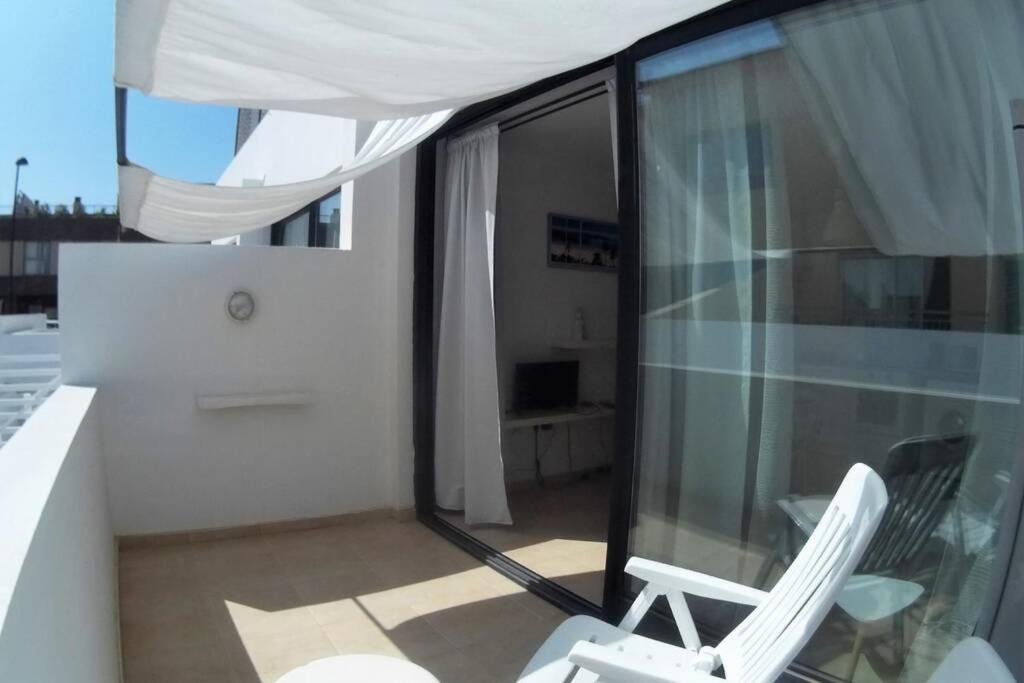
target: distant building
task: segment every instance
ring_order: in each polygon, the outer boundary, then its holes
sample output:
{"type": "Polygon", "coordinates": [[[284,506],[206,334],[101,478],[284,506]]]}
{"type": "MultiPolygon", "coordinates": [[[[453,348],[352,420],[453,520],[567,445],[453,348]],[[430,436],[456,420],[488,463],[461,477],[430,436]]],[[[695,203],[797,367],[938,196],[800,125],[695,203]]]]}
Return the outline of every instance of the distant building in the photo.
{"type": "Polygon", "coordinates": [[[153,240],[132,229],[122,229],[114,207],[99,209],[90,214],[77,196],[69,212],[66,207],[58,213],[20,193],[15,207],[13,279],[11,275],[11,215],[0,216],[0,299],[4,313],[45,313],[50,319],[57,316],[57,277],[60,242],[152,242],[153,240]]]}
{"type": "Polygon", "coordinates": [[[239,109],[237,115],[236,123],[235,148],[235,154],[238,152],[266,114],[267,110],[259,109],[239,109]]]}
{"type": "Polygon", "coordinates": [[[32,200],[24,192],[19,192],[16,198],[14,208],[14,212],[18,216],[28,216],[35,215],[38,211],[38,203],[32,200]]]}

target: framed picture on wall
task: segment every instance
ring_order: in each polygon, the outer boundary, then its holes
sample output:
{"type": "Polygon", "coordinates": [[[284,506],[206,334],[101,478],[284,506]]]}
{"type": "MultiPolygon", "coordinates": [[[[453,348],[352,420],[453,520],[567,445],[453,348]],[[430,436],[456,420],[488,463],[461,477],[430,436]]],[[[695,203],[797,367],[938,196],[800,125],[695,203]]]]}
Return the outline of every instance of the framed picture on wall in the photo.
{"type": "Polygon", "coordinates": [[[619,229],[617,224],[559,214],[552,213],[548,215],[548,265],[552,267],[585,269],[612,272],[616,272],[619,249],[619,229]]]}

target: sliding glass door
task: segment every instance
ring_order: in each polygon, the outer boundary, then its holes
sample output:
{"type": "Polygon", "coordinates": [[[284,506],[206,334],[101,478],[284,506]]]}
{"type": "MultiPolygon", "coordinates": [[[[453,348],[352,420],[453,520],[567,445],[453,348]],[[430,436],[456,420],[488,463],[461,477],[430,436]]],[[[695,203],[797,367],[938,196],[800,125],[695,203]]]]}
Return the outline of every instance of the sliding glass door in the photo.
{"type": "MultiPolygon", "coordinates": [[[[1021,415],[1021,150],[1014,145],[1014,111],[1024,111],[1024,8],[1013,0],[973,3],[956,0],[830,2],[669,49],[635,63],[641,250],[637,471],[629,552],[768,589],[792,561],[846,470],[857,461],[869,464],[887,480],[894,509],[843,596],[802,657],[803,664],[854,680],[922,681],[956,641],[970,634],[983,615],[995,556],[1016,530],[1001,528],[1005,500],[1014,487],[1021,415]]],[[[745,611],[697,601],[698,620],[712,630],[727,631],[745,611]]]]}

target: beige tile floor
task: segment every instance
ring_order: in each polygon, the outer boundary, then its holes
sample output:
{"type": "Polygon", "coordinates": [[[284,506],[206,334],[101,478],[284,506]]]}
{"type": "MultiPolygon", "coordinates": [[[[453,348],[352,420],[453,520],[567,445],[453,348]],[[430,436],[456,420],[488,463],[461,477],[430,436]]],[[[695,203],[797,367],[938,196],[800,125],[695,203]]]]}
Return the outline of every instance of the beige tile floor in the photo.
{"type": "Polygon", "coordinates": [[[442,513],[442,517],[533,571],[560,584],[597,605],[602,602],[606,555],[610,486],[610,478],[608,472],[597,472],[575,481],[541,488],[531,484],[509,487],[508,498],[514,524],[510,526],[466,526],[460,513],[442,513]]]}
{"type": "Polygon", "coordinates": [[[406,658],[426,667],[444,683],[514,681],[532,653],[566,615],[483,565],[419,523],[373,520],[306,531],[160,547],[122,550],[120,554],[120,611],[125,678],[127,683],[272,682],[291,669],[316,658],[347,653],[377,653],[406,658]]]}

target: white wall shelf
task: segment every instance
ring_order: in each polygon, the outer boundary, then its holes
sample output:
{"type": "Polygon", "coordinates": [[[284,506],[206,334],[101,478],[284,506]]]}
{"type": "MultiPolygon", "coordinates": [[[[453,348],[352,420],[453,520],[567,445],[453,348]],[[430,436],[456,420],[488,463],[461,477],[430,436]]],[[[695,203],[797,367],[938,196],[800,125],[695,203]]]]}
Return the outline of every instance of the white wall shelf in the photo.
{"type": "Polygon", "coordinates": [[[552,348],[558,350],[614,350],[616,346],[615,339],[575,340],[567,340],[557,340],[551,343],[552,348]]]}
{"type": "Polygon", "coordinates": [[[197,406],[203,410],[219,410],[263,406],[298,406],[312,403],[312,395],[308,392],[282,392],[280,393],[261,393],[214,395],[201,395],[196,397],[197,406]]]}
{"type": "Polygon", "coordinates": [[[502,427],[507,430],[519,429],[547,425],[553,425],[611,418],[615,418],[615,409],[603,406],[592,406],[585,409],[553,411],[528,411],[524,413],[507,413],[502,423],[502,427]]]}

